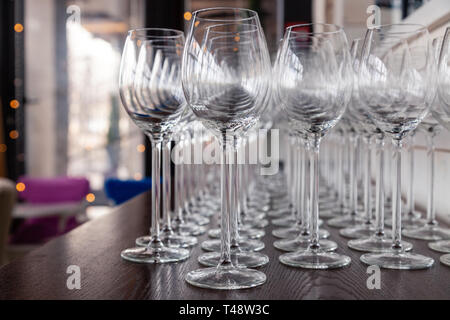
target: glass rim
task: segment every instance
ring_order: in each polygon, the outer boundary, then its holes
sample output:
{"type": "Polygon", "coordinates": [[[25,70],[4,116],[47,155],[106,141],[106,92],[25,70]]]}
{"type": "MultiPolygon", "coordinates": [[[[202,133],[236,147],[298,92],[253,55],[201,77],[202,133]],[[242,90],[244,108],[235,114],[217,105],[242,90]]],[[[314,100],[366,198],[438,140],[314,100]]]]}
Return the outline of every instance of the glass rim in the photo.
{"type": "Polygon", "coordinates": [[[340,26],[335,24],[323,23],[301,23],[303,24],[298,24],[292,25],[286,28],[286,31],[298,33],[311,34],[332,34],[342,32],[344,29],[340,26]],[[332,31],[317,32],[311,31],[293,31],[292,29],[294,28],[308,26],[312,26],[314,25],[327,26],[331,26],[336,28],[336,30],[332,31]]]}
{"type": "Polygon", "coordinates": [[[193,20],[201,20],[205,21],[222,22],[243,21],[249,20],[253,19],[258,18],[258,14],[256,11],[249,9],[245,8],[225,7],[213,7],[211,8],[206,8],[197,10],[192,13],[193,17],[192,21],[193,20]],[[248,17],[236,19],[228,19],[212,18],[208,18],[200,17],[199,14],[209,11],[215,11],[218,10],[227,10],[236,12],[241,11],[251,13],[252,15],[248,17]]]}
{"type": "Polygon", "coordinates": [[[133,34],[135,34],[137,38],[146,38],[167,39],[173,39],[177,38],[184,37],[184,32],[180,30],[168,28],[158,28],[153,27],[149,28],[140,28],[132,29],[128,31],[128,35],[130,36],[133,34]],[[138,35],[142,32],[155,32],[155,34],[144,34],[138,35]],[[163,32],[172,33],[170,34],[164,35],[163,32]],[[160,34],[156,34],[156,32],[161,32],[160,34]]]}

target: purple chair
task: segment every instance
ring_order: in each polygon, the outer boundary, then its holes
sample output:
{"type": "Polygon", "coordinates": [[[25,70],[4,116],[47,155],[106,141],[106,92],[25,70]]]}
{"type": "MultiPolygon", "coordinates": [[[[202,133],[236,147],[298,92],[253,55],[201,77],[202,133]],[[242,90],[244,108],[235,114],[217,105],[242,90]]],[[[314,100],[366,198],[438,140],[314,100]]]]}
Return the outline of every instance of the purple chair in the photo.
{"type": "Polygon", "coordinates": [[[84,209],[84,198],[90,191],[89,181],[84,178],[67,177],[47,178],[20,177],[18,181],[25,185],[25,190],[18,193],[19,199],[24,202],[17,205],[13,214],[14,218],[24,218],[25,220],[11,236],[10,241],[11,244],[35,244],[42,243],[51,238],[69,231],[81,224],[76,220],[75,215],[84,209]]]}

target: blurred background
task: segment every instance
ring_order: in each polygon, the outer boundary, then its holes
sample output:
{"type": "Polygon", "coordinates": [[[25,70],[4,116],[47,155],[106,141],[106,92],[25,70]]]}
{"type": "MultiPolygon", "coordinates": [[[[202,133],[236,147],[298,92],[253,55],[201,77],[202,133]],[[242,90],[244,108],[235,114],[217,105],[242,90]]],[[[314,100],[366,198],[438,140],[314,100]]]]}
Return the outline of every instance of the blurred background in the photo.
{"type": "MultiPolygon", "coordinates": [[[[299,23],[320,22],[335,23],[344,27],[350,40],[357,37],[363,37],[370,14],[366,10],[371,5],[379,5],[382,24],[406,21],[424,24],[429,27],[432,37],[442,35],[450,19],[449,0],[233,0],[33,0],[1,0],[0,5],[0,173],[2,178],[0,202],[0,260],[1,264],[52,238],[68,231],[88,220],[103,215],[127,198],[115,196],[122,181],[143,181],[140,191],[148,189],[149,184],[143,179],[149,175],[149,146],[141,132],[129,119],[122,107],[118,95],[118,73],[122,50],[127,30],[138,27],[167,27],[187,30],[193,10],[219,6],[251,8],[259,13],[271,53],[275,54],[276,48],[286,26],[299,23]]],[[[445,218],[450,214],[450,204],[446,199],[450,178],[450,135],[444,132],[437,140],[437,213],[445,218]]],[[[416,202],[423,208],[426,202],[425,184],[426,178],[425,139],[417,136],[416,186],[416,202]]]]}

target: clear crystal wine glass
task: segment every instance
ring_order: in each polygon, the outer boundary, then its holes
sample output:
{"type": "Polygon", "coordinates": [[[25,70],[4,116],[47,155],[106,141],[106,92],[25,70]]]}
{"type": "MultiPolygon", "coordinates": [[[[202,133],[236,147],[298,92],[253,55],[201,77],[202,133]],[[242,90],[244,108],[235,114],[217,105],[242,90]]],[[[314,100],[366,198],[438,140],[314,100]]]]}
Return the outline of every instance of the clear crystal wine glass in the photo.
{"type": "MultiPolygon", "coordinates": [[[[435,119],[445,128],[450,131],[450,77],[450,28],[447,28],[441,45],[438,62],[438,77],[437,82],[438,94],[431,111],[435,119]]],[[[439,241],[431,242],[427,245],[432,249],[439,252],[448,253],[441,256],[440,261],[444,264],[450,266],[450,240],[441,240],[439,241]]]]}
{"type": "Polygon", "coordinates": [[[392,206],[393,223],[392,228],[392,247],[389,252],[375,253],[367,253],[361,256],[360,260],[366,264],[395,269],[419,269],[428,268],[434,263],[433,259],[419,254],[406,252],[401,241],[401,151],[403,138],[411,131],[415,129],[427,114],[435,94],[433,76],[435,64],[431,48],[427,29],[421,25],[405,24],[377,26],[367,30],[362,51],[360,67],[358,72],[359,94],[375,124],[385,133],[391,137],[394,147],[393,153],[394,179],[395,183],[393,187],[392,206]]]}
{"type": "Polygon", "coordinates": [[[185,279],[189,284],[200,287],[216,289],[241,289],[262,285],[266,280],[265,274],[256,270],[235,266],[231,258],[230,231],[232,220],[232,186],[236,179],[235,170],[232,160],[237,140],[241,133],[257,121],[270,90],[270,60],[264,35],[256,12],[247,9],[227,8],[211,8],[194,12],[183,55],[182,80],[183,88],[186,99],[193,112],[202,122],[219,140],[221,147],[221,257],[218,266],[194,270],[188,273],[185,279]],[[249,25],[256,30],[253,38],[241,42],[240,30],[248,30],[249,25]],[[216,41],[216,34],[210,35],[208,30],[212,27],[218,28],[219,24],[225,33],[221,41],[216,41]]]}
{"type": "MultiPolygon", "coordinates": [[[[359,224],[348,227],[340,230],[340,235],[349,238],[365,238],[371,235],[375,230],[375,226],[372,217],[371,180],[371,139],[373,135],[377,133],[377,129],[373,122],[370,118],[359,97],[357,87],[356,89],[357,79],[355,79],[352,99],[347,110],[346,114],[350,120],[354,129],[354,134],[359,134],[363,138],[362,145],[363,149],[364,175],[364,216],[363,221],[359,224]]],[[[358,38],[353,40],[351,48],[351,52],[355,76],[359,65],[359,58],[362,46],[362,39],[358,38]]],[[[357,195],[354,189],[353,202],[353,207],[356,208],[356,199],[357,195]]],[[[356,216],[353,218],[354,222],[362,219],[356,216]]]]}
{"type": "Polygon", "coordinates": [[[161,152],[163,141],[170,136],[171,129],[178,121],[186,105],[181,86],[181,61],[184,42],[184,34],[180,30],[149,28],[132,30],[128,33],[121,62],[119,84],[121,100],[129,116],[142,131],[149,137],[152,148],[152,169],[151,228],[150,232],[151,240],[146,247],[139,247],[127,249],[121,252],[121,257],[126,260],[143,263],[164,263],[182,261],[189,257],[188,249],[167,247],[161,239],[159,222],[160,216],[160,199],[161,185],[160,178],[161,152]]]}
{"type": "MultiPolygon", "coordinates": [[[[421,129],[425,132],[427,140],[427,147],[428,169],[427,173],[428,177],[428,185],[427,190],[428,194],[427,201],[427,211],[426,222],[421,226],[417,228],[403,230],[403,236],[415,239],[432,241],[441,240],[450,240],[450,229],[440,226],[439,225],[436,219],[435,204],[435,195],[434,191],[435,187],[435,151],[434,138],[439,132],[441,128],[432,111],[424,119],[419,127],[421,129]]],[[[432,46],[436,61],[438,61],[442,38],[437,38],[433,40],[432,46]]],[[[431,108],[440,102],[438,97],[437,97],[431,108]]]]}
{"type": "Polygon", "coordinates": [[[279,257],[280,262],[289,266],[316,269],[338,268],[349,264],[352,259],[343,255],[322,250],[319,240],[319,229],[318,225],[319,213],[319,148],[322,137],[339,121],[350,99],[353,75],[349,50],[345,34],[341,28],[334,25],[325,24],[293,25],[287,28],[284,36],[279,60],[277,86],[277,97],[290,122],[293,129],[300,135],[306,135],[309,143],[310,167],[310,196],[311,228],[311,241],[307,249],[283,254],[279,257]],[[311,28],[307,37],[298,31],[311,28]]]}

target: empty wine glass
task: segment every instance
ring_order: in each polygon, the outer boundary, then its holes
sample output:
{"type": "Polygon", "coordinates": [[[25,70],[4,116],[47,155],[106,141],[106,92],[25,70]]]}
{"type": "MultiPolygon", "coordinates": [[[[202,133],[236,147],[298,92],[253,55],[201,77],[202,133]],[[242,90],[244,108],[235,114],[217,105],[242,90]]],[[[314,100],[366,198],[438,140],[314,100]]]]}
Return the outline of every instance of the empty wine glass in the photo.
{"type": "Polygon", "coordinates": [[[321,248],[319,240],[319,148],[321,139],[340,119],[350,99],[351,88],[353,79],[350,56],[346,36],[342,29],[334,25],[324,24],[307,24],[288,27],[285,32],[278,64],[277,97],[290,122],[291,127],[298,136],[306,135],[308,141],[310,161],[310,201],[311,223],[311,241],[306,250],[300,250],[283,254],[279,258],[280,262],[290,266],[315,269],[321,269],[336,268],[348,265],[351,261],[349,257],[335,253],[327,252],[321,248]],[[312,29],[307,33],[301,33],[306,29],[312,29]]]}
{"type": "Polygon", "coordinates": [[[148,28],[132,30],[128,33],[121,62],[119,85],[121,100],[129,116],[142,131],[149,137],[152,148],[152,172],[151,227],[150,234],[151,240],[146,246],[127,249],[121,252],[121,257],[126,260],[143,263],[164,263],[181,261],[189,258],[189,251],[185,249],[168,247],[164,245],[160,235],[160,197],[161,187],[160,176],[161,152],[163,141],[170,136],[172,127],[177,123],[186,105],[181,88],[181,61],[184,42],[184,35],[181,31],[169,29],[148,28]]]}
{"type": "MultiPolygon", "coordinates": [[[[434,117],[433,112],[430,112],[426,118],[422,121],[420,126],[426,134],[427,142],[428,172],[427,171],[428,179],[428,186],[427,190],[428,194],[427,211],[427,221],[420,227],[412,229],[407,229],[403,231],[403,235],[410,238],[422,240],[429,240],[433,241],[438,240],[446,240],[450,239],[450,229],[440,226],[439,225],[436,219],[434,190],[435,184],[435,150],[434,139],[440,130],[441,128],[438,121],[434,117]]],[[[433,52],[435,55],[436,61],[438,61],[442,38],[437,38],[433,40],[433,52]]],[[[438,108],[439,98],[436,98],[431,108],[435,107],[438,108]]]]}
{"type": "Polygon", "coordinates": [[[433,55],[431,51],[427,29],[421,25],[405,24],[377,26],[367,30],[364,42],[358,76],[359,95],[377,127],[392,138],[394,148],[393,152],[394,182],[392,200],[392,214],[393,218],[392,231],[392,248],[389,252],[375,253],[368,253],[361,256],[361,261],[366,264],[395,269],[421,269],[430,267],[435,261],[431,258],[418,254],[406,252],[401,241],[401,151],[403,139],[408,133],[415,129],[422,120],[426,116],[435,94],[433,76],[435,64],[433,55]]]}
{"type": "Polygon", "coordinates": [[[230,232],[233,216],[232,186],[236,180],[236,167],[232,162],[238,138],[241,133],[256,123],[270,91],[270,60],[264,35],[256,12],[247,9],[225,8],[211,8],[194,12],[183,55],[182,81],[185,97],[193,112],[218,139],[221,147],[221,257],[218,266],[200,269],[189,272],[186,276],[186,281],[195,286],[216,289],[237,289],[255,287],[263,284],[266,280],[265,274],[259,271],[235,266],[231,258],[230,232]],[[255,30],[252,37],[246,37],[241,42],[241,32],[250,28],[255,30]],[[218,42],[216,33],[209,34],[211,26],[225,33],[218,42]]]}
{"type": "MultiPolygon", "coordinates": [[[[437,82],[438,94],[431,111],[435,119],[445,128],[450,131],[450,96],[449,92],[450,84],[450,28],[447,28],[441,46],[438,65],[438,77],[437,82]]],[[[450,266],[450,240],[439,240],[441,241],[431,242],[427,245],[432,249],[439,252],[448,253],[441,256],[440,261],[444,264],[450,266]]]]}

